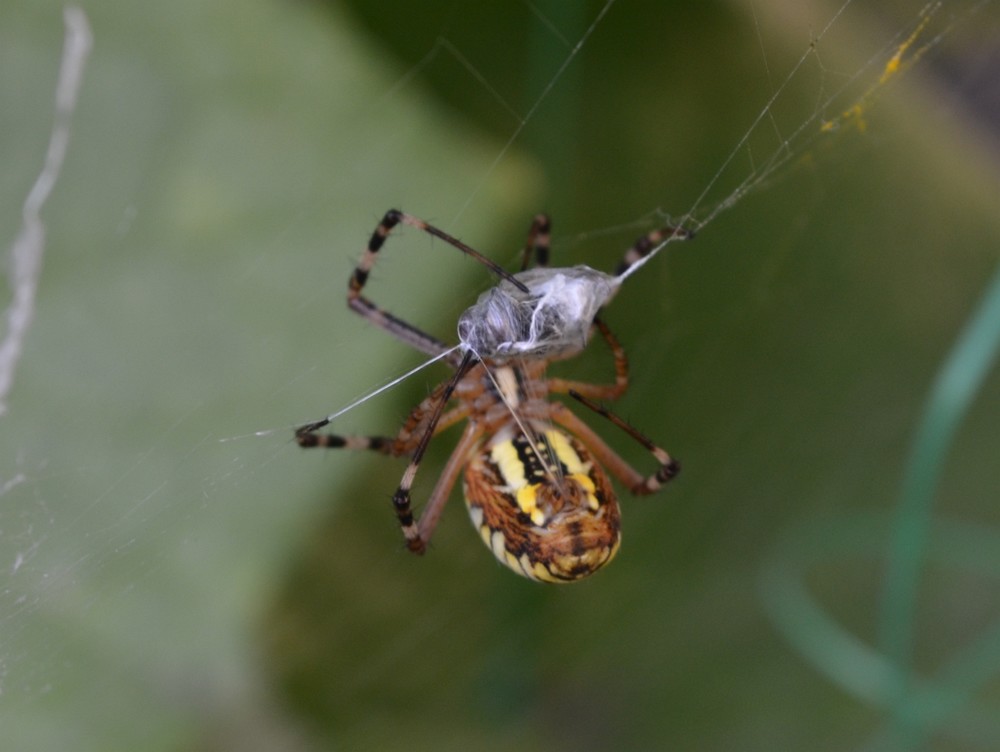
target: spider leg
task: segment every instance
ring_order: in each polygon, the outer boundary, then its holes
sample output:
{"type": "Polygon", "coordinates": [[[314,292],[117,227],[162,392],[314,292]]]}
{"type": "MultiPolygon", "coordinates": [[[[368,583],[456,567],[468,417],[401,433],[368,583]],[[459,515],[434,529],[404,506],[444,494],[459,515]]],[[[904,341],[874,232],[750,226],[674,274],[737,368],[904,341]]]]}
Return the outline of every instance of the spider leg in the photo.
{"type": "Polygon", "coordinates": [[[433,436],[468,416],[470,411],[464,406],[444,411],[457,385],[475,364],[474,354],[467,352],[453,376],[439,386],[414,409],[396,437],[372,436],[347,436],[317,433],[331,421],[324,419],[299,427],[294,434],[298,443],[303,448],[321,447],[328,448],[367,449],[394,456],[411,455],[411,460],[392,499],[396,514],[410,550],[422,554],[470,449],[482,434],[482,429],[474,423],[470,423],[431,495],[419,525],[412,512],[410,500],[411,489],[420,463],[433,436]]]}
{"type": "MultiPolygon", "coordinates": [[[[411,510],[411,490],[422,459],[438,424],[442,417],[445,406],[450,399],[457,385],[475,364],[474,355],[467,351],[454,375],[446,384],[435,401],[433,409],[411,457],[410,463],[404,473],[399,485],[392,498],[394,508],[409,549],[415,553],[422,554],[426,549],[427,540],[422,535],[411,510]]],[[[440,500],[435,506],[443,504],[440,500]]]]}
{"type": "MultiPolygon", "coordinates": [[[[470,422],[448,460],[417,522],[420,545],[425,549],[435,529],[441,514],[461,471],[468,461],[470,452],[479,442],[484,432],[483,428],[474,422],[470,422]]],[[[414,550],[411,543],[410,548],[414,550]]]]}
{"type": "Polygon", "coordinates": [[[666,451],[656,445],[648,438],[612,412],[588,399],[575,391],[569,391],[570,396],[609,420],[622,429],[649,451],[660,464],[659,468],[652,474],[644,477],[611,448],[585,423],[564,405],[553,404],[551,418],[577,436],[591,451],[600,463],[628,487],[633,494],[646,495],[654,493],[679,472],[680,466],[666,451]]]}
{"type": "MultiPolygon", "coordinates": [[[[301,448],[321,448],[359,450],[373,450],[391,456],[404,456],[413,452],[417,445],[418,437],[426,431],[429,418],[437,401],[441,398],[441,394],[448,382],[440,385],[417,406],[411,412],[407,420],[394,438],[385,436],[362,436],[319,433],[319,430],[330,424],[331,420],[327,418],[300,426],[295,432],[295,438],[301,448]]],[[[459,406],[440,416],[433,433],[437,434],[469,416],[469,407],[459,406]]]]}
{"type": "Polygon", "coordinates": [[[615,377],[615,384],[595,384],[558,378],[547,379],[547,384],[549,392],[562,393],[576,392],[590,398],[612,400],[618,399],[626,392],[629,382],[629,366],[627,356],[623,347],[617,338],[600,318],[594,318],[594,324],[610,347],[614,359],[615,377]]]}
{"type": "Polygon", "coordinates": [[[370,450],[389,455],[394,454],[393,447],[395,441],[392,437],[380,436],[346,436],[331,434],[323,434],[316,432],[329,423],[325,420],[296,428],[295,437],[299,446],[305,448],[343,448],[353,450],[370,450]]]}
{"type": "Polygon", "coordinates": [[[550,235],[550,220],[547,214],[537,214],[533,220],[522,255],[521,272],[529,267],[532,254],[534,254],[536,267],[547,267],[549,263],[550,235]]]}
{"type": "Polygon", "coordinates": [[[415,217],[394,209],[388,211],[374,231],[366,249],[350,278],[348,289],[348,305],[352,310],[417,350],[433,355],[439,355],[448,348],[446,344],[379,307],[361,294],[384,243],[395,226],[401,223],[412,226],[444,241],[480,262],[496,274],[526,292],[526,287],[498,265],[459,240],[415,217]]]}
{"type": "Polygon", "coordinates": [[[666,226],[654,230],[639,238],[635,242],[626,252],[615,270],[615,275],[619,276],[641,259],[647,255],[662,242],[672,239],[686,240],[694,237],[694,232],[681,227],[666,226]]]}

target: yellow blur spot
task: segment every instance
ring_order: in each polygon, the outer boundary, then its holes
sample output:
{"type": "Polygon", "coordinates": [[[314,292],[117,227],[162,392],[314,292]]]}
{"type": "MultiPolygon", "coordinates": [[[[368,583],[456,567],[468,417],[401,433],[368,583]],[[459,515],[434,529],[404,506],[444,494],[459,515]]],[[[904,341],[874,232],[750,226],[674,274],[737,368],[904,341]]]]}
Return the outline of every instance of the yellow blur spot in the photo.
{"type": "Polygon", "coordinates": [[[820,131],[825,133],[835,131],[844,126],[850,125],[856,127],[860,133],[867,129],[865,113],[876,91],[897,75],[910,67],[920,58],[930,45],[919,48],[906,58],[907,53],[926,28],[934,14],[941,7],[941,2],[936,2],[925,7],[921,13],[923,18],[910,35],[897,48],[885,65],[879,79],[853,104],[842,112],[840,116],[832,120],[824,120],[820,126],[820,131]]]}

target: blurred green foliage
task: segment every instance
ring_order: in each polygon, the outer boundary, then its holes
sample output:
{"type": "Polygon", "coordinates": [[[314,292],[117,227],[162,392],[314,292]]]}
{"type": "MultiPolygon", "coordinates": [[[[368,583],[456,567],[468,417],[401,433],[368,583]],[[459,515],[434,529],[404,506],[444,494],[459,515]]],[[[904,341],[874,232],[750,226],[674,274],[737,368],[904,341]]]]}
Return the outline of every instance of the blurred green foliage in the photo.
{"type": "MultiPolygon", "coordinates": [[[[798,139],[788,168],[630,280],[606,316],[632,356],[633,387],[618,409],[683,461],[682,477],[660,497],[623,500],[624,545],[616,563],[590,581],[566,588],[542,587],[500,570],[465,520],[457,495],[423,560],[405,554],[387,501],[404,467],[383,457],[302,454],[290,443],[291,426],[335,409],[421,359],[344,310],[343,291],[352,265],[382,213],[394,205],[433,221],[505,264],[514,260],[535,211],[553,214],[555,262],[609,268],[658,211],[680,215],[692,205],[837,7],[814,4],[615,2],[565,69],[558,71],[604,7],[601,3],[446,3],[312,4],[260,0],[137,4],[85,1],[96,39],[65,172],[46,214],[50,236],[34,325],[3,426],[0,481],[21,478],[0,500],[0,727],[8,749],[569,749],[834,750],[892,745],[884,699],[843,681],[828,667],[847,664],[838,641],[818,660],[801,637],[823,637],[831,622],[805,620],[795,633],[797,586],[859,646],[876,646],[884,564],[903,468],[934,376],[986,287],[1000,244],[995,142],[935,72],[984,58],[997,28],[997,9],[948,4],[954,32],[872,100],[864,129],[798,139]]],[[[899,1],[873,9],[855,2],[838,18],[702,205],[710,209],[801,126],[835,116],[878,78],[885,55],[904,39],[923,3],[899,1]],[[846,86],[827,112],[816,108],[846,86]]],[[[42,161],[61,41],[61,6],[48,0],[0,7],[0,218],[13,239],[20,204],[42,161]]],[[[999,389],[995,373],[985,380],[950,449],[935,500],[933,532],[951,554],[997,527],[999,389]]],[[[1000,602],[988,555],[956,568],[936,553],[920,582],[912,670],[928,678],[995,626],[1000,602]]],[[[393,240],[371,283],[371,297],[442,336],[490,278],[442,245],[408,232],[393,240]]],[[[388,434],[445,371],[438,368],[344,417],[337,430],[388,434]]],[[[995,748],[996,729],[962,713],[933,722],[928,749],[995,748]]],[[[598,348],[562,372],[605,379],[611,366],[598,348]]],[[[449,451],[448,434],[432,448],[418,485],[424,494],[449,451]]],[[[641,468],[650,461],[608,426],[600,431],[641,468]]],[[[996,707],[996,680],[980,682],[976,708],[996,707]]],[[[859,671],[879,669],[877,654],[860,651],[859,671]]]]}

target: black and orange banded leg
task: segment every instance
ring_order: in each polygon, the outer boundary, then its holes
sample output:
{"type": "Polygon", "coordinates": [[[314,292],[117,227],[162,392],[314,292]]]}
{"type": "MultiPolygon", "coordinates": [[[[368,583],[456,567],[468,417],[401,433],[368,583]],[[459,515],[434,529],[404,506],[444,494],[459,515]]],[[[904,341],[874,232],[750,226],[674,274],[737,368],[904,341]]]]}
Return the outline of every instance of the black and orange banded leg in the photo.
{"type": "Polygon", "coordinates": [[[393,208],[387,212],[374,231],[366,249],[350,278],[348,289],[348,305],[352,310],[419,351],[437,356],[449,348],[446,344],[379,307],[361,294],[378,257],[378,254],[393,229],[400,223],[412,226],[444,241],[481,263],[500,277],[510,282],[526,293],[527,288],[497,264],[454,237],[417,218],[393,208]]]}
{"type": "MultiPolygon", "coordinates": [[[[319,420],[299,426],[295,431],[295,440],[301,448],[316,448],[362,450],[370,450],[392,456],[404,456],[412,452],[417,442],[414,436],[425,431],[428,418],[444,390],[447,386],[447,382],[440,385],[417,406],[411,412],[408,418],[395,437],[381,436],[365,436],[319,433],[320,430],[331,424],[332,420],[329,416],[319,420]]],[[[438,422],[438,430],[443,429],[466,417],[468,413],[459,407],[441,416],[438,422]]]]}
{"type": "Polygon", "coordinates": [[[326,424],[321,423],[301,427],[296,430],[295,437],[299,446],[303,448],[319,448],[359,450],[369,450],[388,455],[392,453],[393,438],[384,436],[358,436],[354,435],[346,436],[331,434],[322,434],[314,432],[326,424]]]}
{"type": "Polygon", "coordinates": [[[687,240],[694,237],[694,232],[681,227],[665,226],[652,231],[637,239],[634,243],[626,252],[615,270],[615,276],[620,275],[637,262],[646,256],[661,243],[670,239],[687,240]]]}
{"type": "MultiPolygon", "coordinates": [[[[436,489],[426,511],[430,514],[423,536],[411,509],[411,491],[419,466],[432,438],[444,424],[450,425],[468,416],[462,407],[445,412],[445,407],[449,402],[456,386],[476,363],[475,356],[470,352],[466,352],[454,375],[416,408],[397,437],[373,436],[347,436],[317,433],[331,422],[328,418],[300,426],[295,433],[296,442],[303,448],[318,448],[371,450],[394,456],[410,455],[410,462],[392,498],[394,508],[409,549],[418,554],[424,553],[428,539],[461,465],[451,471],[451,481],[446,489],[436,489]]],[[[478,439],[479,433],[477,428],[471,439],[478,439]]],[[[453,455],[450,465],[456,461],[453,455]]]]}
{"type": "MultiPolygon", "coordinates": [[[[637,495],[646,495],[654,493],[680,472],[680,465],[663,449],[655,444],[647,437],[609,409],[591,400],[574,390],[569,390],[569,395],[585,406],[607,419],[620,428],[650,452],[659,464],[659,468],[653,474],[643,477],[628,465],[615,454],[612,462],[605,463],[609,469],[630,486],[630,491],[637,495]]],[[[601,452],[586,441],[599,460],[603,451],[612,451],[602,442],[601,452]]]]}
{"type": "Polygon", "coordinates": [[[449,402],[456,386],[475,364],[475,357],[471,351],[467,351],[457,369],[438,399],[397,489],[393,495],[392,500],[397,517],[410,551],[420,554],[425,553],[427,541],[421,536],[417,522],[413,515],[411,505],[411,490],[420,464],[437,426],[443,414],[445,405],[449,402]]]}

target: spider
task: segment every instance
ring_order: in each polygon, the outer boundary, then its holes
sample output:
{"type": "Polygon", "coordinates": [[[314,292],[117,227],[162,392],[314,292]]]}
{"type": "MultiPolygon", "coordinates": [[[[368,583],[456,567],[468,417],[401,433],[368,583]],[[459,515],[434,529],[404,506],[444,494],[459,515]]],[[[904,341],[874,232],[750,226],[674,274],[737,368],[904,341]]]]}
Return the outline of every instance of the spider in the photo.
{"type": "MultiPolygon", "coordinates": [[[[591,574],[614,558],[620,544],[620,512],[607,470],[636,495],[652,494],[679,472],[679,465],[666,451],[595,400],[615,400],[628,388],[628,361],[623,347],[596,313],[617,289],[615,278],[582,266],[565,269],[548,268],[550,224],[546,214],[534,218],[522,256],[521,271],[512,275],[464,243],[420,219],[397,210],[389,210],[378,225],[348,283],[349,308],[417,350],[445,358],[455,371],[412,410],[396,436],[346,436],[319,432],[332,421],[327,418],[298,427],[294,436],[301,447],[364,449],[410,460],[392,500],[409,551],[423,555],[456,481],[464,469],[464,496],[473,524],[496,558],[515,572],[533,580],[558,583],[576,581],[591,574]],[[519,300],[528,317],[520,321],[505,308],[491,313],[473,305],[459,321],[464,348],[453,348],[372,303],[361,294],[387,236],[401,223],[435,236],[487,266],[502,279],[499,285],[480,298],[479,307],[501,290],[500,301],[519,300]],[[642,476],[564,404],[549,397],[564,393],[620,428],[651,453],[659,466],[651,475],[642,476]],[[614,361],[615,383],[596,384],[546,376],[549,363],[577,355],[595,329],[608,345],[614,361]],[[437,434],[465,420],[466,426],[417,520],[411,506],[411,489],[429,443],[437,434]],[[611,282],[583,307],[553,308],[560,327],[552,328],[552,310],[540,315],[553,281],[575,276],[611,282]],[[476,327],[494,334],[476,339],[478,347],[469,344],[468,332],[476,327]],[[539,319],[548,323],[536,331],[539,319]]],[[[619,274],[665,240],[690,238],[691,232],[666,226],[639,238],[622,258],[619,274]]]]}

